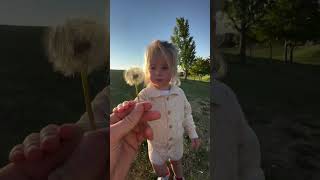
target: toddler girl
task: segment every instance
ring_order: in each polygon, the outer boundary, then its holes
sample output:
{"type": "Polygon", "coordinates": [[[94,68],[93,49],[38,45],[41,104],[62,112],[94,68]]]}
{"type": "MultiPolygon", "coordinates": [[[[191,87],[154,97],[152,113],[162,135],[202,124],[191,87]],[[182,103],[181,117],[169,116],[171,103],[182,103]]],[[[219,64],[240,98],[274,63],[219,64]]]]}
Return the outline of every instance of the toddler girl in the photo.
{"type": "MultiPolygon", "coordinates": [[[[182,89],[177,86],[181,83],[180,82],[177,76],[177,51],[174,45],[165,41],[155,40],[147,48],[145,55],[145,81],[146,87],[139,94],[136,100],[143,101],[150,101],[152,104],[152,110],[158,110],[161,114],[161,119],[148,123],[152,129],[153,133],[153,140],[148,140],[148,152],[149,158],[154,170],[158,177],[158,180],[165,179],[169,179],[170,172],[165,162],[169,159],[175,176],[174,178],[178,180],[183,178],[182,158],[183,154],[183,134],[185,129],[192,142],[192,147],[196,149],[199,147],[200,143],[192,116],[191,107],[182,89]]],[[[126,109],[132,102],[120,107],[126,109]]]]}

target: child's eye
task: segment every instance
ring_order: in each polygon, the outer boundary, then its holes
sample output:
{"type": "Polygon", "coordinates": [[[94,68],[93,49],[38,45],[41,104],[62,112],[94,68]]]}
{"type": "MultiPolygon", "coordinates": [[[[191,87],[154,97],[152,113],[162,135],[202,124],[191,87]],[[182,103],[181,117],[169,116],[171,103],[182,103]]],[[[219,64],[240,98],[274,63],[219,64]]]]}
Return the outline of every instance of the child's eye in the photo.
{"type": "Polygon", "coordinates": [[[150,67],[151,70],[155,70],[155,67],[151,66],[153,67],[150,67]]]}
{"type": "Polygon", "coordinates": [[[163,70],[167,70],[169,68],[167,66],[163,66],[162,69],[163,70]]]}

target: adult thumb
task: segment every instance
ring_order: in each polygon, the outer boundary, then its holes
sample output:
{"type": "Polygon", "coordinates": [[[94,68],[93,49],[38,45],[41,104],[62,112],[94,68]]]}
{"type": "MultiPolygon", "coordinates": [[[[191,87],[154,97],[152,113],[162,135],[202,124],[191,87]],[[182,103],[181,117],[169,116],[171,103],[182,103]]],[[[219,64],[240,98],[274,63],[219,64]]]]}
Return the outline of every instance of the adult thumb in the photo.
{"type": "Polygon", "coordinates": [[[71,155],[61,166],[56,169],[49,175],[48,180],[94,180],[107,179],[107,170],[108,158],[109,154],[108,152],[109,148],[107,147],[108,129],[104,128],[98,130],[87,132],[83,137],[80,144],[74,151],[71,155]]]}
{"type": "Polygon", "coordinates": [[[139,122],[140,121],[143,114],[145,112],[145,108],[143,103],[137,103],[134,109],[124,118],[120,121],[110,126],[110,143],[115,142],[117,142],[131,131],[139,122]]]}

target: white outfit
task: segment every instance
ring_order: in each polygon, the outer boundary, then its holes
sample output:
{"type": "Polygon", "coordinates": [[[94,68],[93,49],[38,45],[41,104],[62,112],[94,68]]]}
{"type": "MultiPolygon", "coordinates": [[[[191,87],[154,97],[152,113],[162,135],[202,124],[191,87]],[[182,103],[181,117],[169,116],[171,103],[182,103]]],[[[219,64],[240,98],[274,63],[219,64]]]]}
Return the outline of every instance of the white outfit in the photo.
{"type": "Polygon", "coordinates": [[[148,140],[148,150],[149,158],[152,164],[162,165],[168,160],[178,160],[182,158],[183,152],[183,136],[184,130],[186,130],[190,138],[198,138],[195,128],[195,126],[192,115],[191,107],[182,89],[176,86],[172,86],[169,91],[163,91],[156,88],[150,85],[140,92],[138,96],[140,100],[149,100],[152,104],[152,109],[150,110],[155,110],[161,112],[161,118],[158,120],[148,122],[153,131],[153,141],[148,140]]]}

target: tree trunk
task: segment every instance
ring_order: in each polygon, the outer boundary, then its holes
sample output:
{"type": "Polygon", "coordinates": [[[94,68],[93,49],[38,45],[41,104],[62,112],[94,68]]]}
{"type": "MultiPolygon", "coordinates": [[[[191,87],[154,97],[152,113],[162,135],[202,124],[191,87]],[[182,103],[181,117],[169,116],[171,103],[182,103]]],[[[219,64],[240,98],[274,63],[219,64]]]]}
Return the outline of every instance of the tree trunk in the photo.
{"type": "Polygon", "coordinates": [[[288,44],[287,40],[285,40],[284,49],[284,62],[287,63],[287,50],[288,44]]]}
{"type": "Polygon", "coordinates": [[[290,64],[293,64],[293,53],[295,46],[292,44],[291,43],[290,50],[290,64]]]}
{"type": "Polygon", "coordinates": [[[246,30],[245,32],[244,28],[242,28],[240,34],[240,62],[244,64],[246,64],[246,30]]]}
{"type": "Polygon", "coordinates": [[[185,78],[184,78],[186,81],[188,74],[188,70],[185,70],[185,78]]]}
{"type": "Polygon", "coordinates": [[[272,44],[272,43],[273,42],[269,41],[269,46],[270,50],[269,54],[270,52],[269,57],[270,61],[272,61],[273,51],[272,47],[273,49],[272,44]]]}

